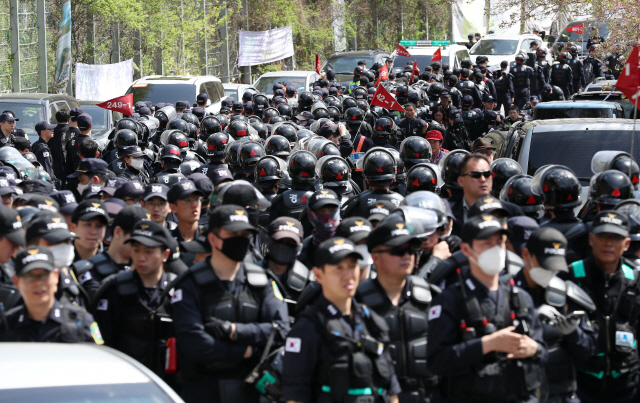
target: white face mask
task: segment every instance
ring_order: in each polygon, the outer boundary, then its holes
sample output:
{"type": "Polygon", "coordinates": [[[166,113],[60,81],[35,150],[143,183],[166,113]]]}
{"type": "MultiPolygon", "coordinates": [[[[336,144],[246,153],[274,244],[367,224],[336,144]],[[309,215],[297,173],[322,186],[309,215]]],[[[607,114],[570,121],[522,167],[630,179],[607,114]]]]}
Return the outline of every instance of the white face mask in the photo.
{"type": "Polygon", "coordinates": [[[532,267],[529,271],[529,275],[531,280],[543,288],[547,288],[551,280],[555,275],[555,271],[546,269],[539,267],[532,267]]]}
{"type": "Polygon", "coordinates": [[[73,262],[75,255],[74,249],[73,245],[66,243],[61,243],[49,247],[54,259],[54,263],[55,267],[60,269],[65,267],[69,267],[73,262]]]}
{"type": "Polygon", "coordinates": [[[87,186],[89,186],[89,184],[84,185],[78,182],[77,189],[80,195],[82,195],[87,186]]]}
{"type": "Polygon", "coordinates": [[[482,252],[478,257],[477,261],[470,257],[480,268],[486,275],[492,276],[500,273],[504,269],[505,265],[506,254],[506,250],[498,245],[493,247],[482,252]]]}
{"type": "Polygon", "coordinates": [[[143,168],[144,162],[143,158],[132,158],[131,161],[131,166],[135,169],[139,171],[143,168]]]}

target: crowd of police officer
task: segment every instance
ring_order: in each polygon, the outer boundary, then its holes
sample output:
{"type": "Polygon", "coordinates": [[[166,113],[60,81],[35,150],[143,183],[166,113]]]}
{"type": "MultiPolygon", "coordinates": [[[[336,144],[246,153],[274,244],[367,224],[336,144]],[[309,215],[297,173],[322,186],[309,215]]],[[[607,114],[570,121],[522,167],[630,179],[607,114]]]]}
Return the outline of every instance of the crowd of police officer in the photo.
{"type": "Polygon", "coordinates": [[[0,115],[2,149],[9,152],[0,167],[0,341],[91,342],[118,349],[146,365],[190,402],[630,402],[637,402],[640,364],[636,342],[640,302],[640,203],[637,199],[640,167],[628,153],[602,150],[593,157],[588,199],[582,208],[580,181],[569,167],[550,164],[529,177],[515,160],[497,157],[489,134],[530,118],[537,101],[566,98],[603,72],[598,61],[577,60],[572,45],[552,67],[545,62],[546,51],[533,44],[535,64],[522,54],[492,73],[485,58],[463,61],[460,70],[435,62],[416,77],[411,68],[380,81],[380,66],[356,65],[352,86],[343,86],[328,69],[308,92],[276,82],[270,95],[245,92],[240,100],[227,97],[214,115],[206,94],[171,105],[137,101],[134,116],[119,119],[104,148],[91,137],[92,118],[80,108],[56,113],[57,126],[43,121],[34,127],[40,139],[31,146],[19,125],[20,116],[9,110],[0,115]],[[378,86],[384,86],[404,108],[403,114],[370,104],[378,86]]]}

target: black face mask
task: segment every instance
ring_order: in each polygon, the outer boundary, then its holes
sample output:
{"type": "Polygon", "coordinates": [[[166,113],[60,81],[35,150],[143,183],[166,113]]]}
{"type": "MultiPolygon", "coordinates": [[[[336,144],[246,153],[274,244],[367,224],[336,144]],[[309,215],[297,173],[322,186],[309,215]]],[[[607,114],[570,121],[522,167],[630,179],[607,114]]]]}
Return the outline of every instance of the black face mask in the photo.
{"type": "Polygon", "coordinates": [[[239,262],[243,260],[247,253],[249,248],[250,243],[250,239],[246,237],[242,236],[236,236],[224,239],[223,240],[223,245],[220,251],[231,260],[239,262]]]}
{"type": "Polygon", "coordinates": [[[247,208],[249,223],[255,227],[258,227],[259,223],[260,210],[258,208],[250,207],[248,208],[247,208]]]}
{"type": "Polygon", "coordinates": [[[278,264],[285,265],[293,264],[296,260],[298,253],[298,249],[297,247],[286,244],[269,239],[268,242],[268,257],[276,263],[278,264]]]}

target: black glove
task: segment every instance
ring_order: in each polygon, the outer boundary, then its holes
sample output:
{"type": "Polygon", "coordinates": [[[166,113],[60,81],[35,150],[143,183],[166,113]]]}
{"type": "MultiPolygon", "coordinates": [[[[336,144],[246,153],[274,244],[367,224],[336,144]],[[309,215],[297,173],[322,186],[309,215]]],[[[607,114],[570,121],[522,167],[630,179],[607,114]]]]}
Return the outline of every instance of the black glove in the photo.
{"type": "Polygon", "coordinates": [[[221,320],[216,318],[211,319],[204,324],[205,330],[209,334],[216,339],[223,340],[230,340],[230,336],[232,331],[232,323],[228,321],[221,320]]]}
{"type": "Polygon", "coordinates": [[[449,249],[452,254],[460,250],[460,246],[462,242],[461,238],[457,236],[453,235],[449,235],[449,236],[444,237],[441,239],[448,243],[449,249]]]}

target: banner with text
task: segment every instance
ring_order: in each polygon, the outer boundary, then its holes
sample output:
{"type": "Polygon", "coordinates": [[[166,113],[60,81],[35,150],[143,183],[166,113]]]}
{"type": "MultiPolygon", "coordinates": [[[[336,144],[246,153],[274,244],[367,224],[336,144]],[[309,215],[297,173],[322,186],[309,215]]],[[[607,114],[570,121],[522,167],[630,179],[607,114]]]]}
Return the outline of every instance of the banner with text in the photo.
{"type": "Polygon", "coordinates": [[[294,49],[292,37],[292,29],[289,25],[285,27],[266,31],[251,32],[253,31],[240,31],[239,36],[239,57],[238,66],[251,66],[280,60],[294,55],[294,49]]]}
{"type": "Polygon", "coordinates": [[[92,65],[80,63],[76,63],[76,72],[75,76],[76,88],[76,99],[80,100],[99,101],[105,101],[124,94],[131,85],[133,81],[133,60],[131,59],[119,63],[103,65],[92,65]]]}

